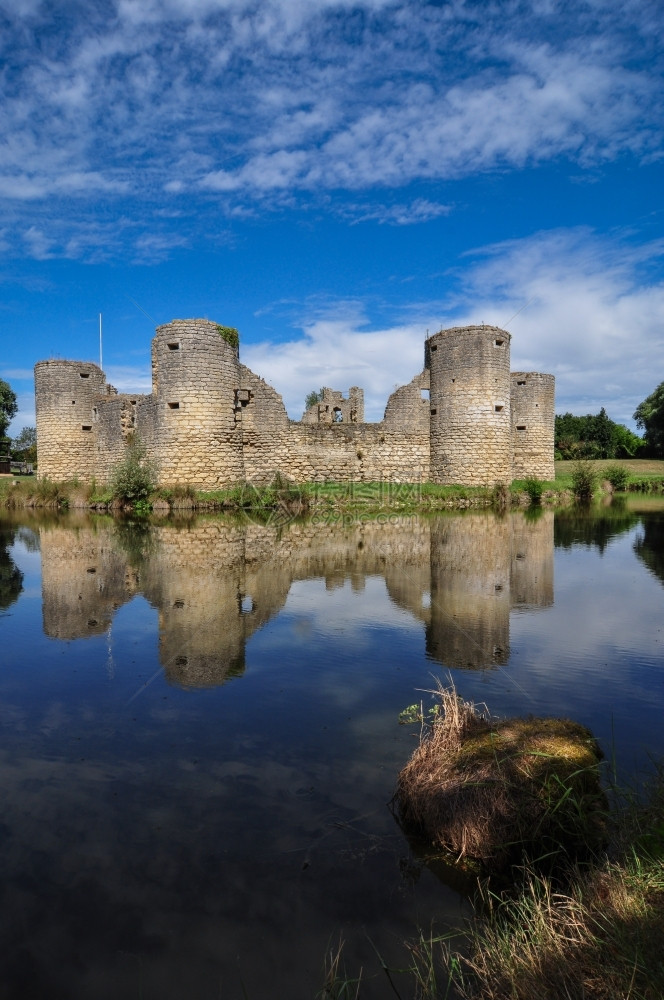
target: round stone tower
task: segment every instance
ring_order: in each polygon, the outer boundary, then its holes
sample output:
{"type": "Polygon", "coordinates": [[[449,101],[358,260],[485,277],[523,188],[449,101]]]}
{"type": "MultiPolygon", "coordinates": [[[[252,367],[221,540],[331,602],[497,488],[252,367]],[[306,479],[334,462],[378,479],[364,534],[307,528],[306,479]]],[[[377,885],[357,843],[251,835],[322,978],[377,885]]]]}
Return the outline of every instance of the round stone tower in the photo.
{"type": "Polygon", "coordinates": [[[534,372],[517,372],[511,374],[511,408],[513,463],[513,479],[536,478],[542,480],[555,480],[554,457],[555,427],[555,379],[553,375],[534,372]]]}
{"type": "Polygon", "coordinates": [[[95,363],[58,360],[37,362],[34,369],[35,386],[38,471],[40,476],[56,480],[64,480],[78,477],[86,481],[94,473],[96,456],[94,427],[95,419],[95,404],[108,393],[105,375],[95,363]]]}
{"type": "Polygon", "coordinates": [[[510,333],[493,326],[470,326],[441,330],[425,342],[425,364],[430,370],[430,443],[431,481],[442,484],[459,484],[477,486],[512,482],[510,406],[510,333]]]}
{"type": "Polygon", "coordinates": [[[155,456],[159,469],[159,479],[164,484],[186,484],[202,490],[244,480],[241,422],[236,419],[238,409],[237,394],[240,385],[238,349],[224,338],[224,328],[204,319],[176,320],[158,327],[152,346],[153,392],[156,398],[155,456]]]}

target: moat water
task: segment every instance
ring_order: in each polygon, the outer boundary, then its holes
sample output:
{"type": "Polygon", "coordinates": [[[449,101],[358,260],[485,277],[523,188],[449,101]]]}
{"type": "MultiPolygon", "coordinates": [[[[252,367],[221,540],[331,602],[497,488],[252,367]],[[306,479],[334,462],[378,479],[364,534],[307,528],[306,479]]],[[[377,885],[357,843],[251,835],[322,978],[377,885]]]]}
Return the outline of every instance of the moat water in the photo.
{"type": "Polygon", "coordinates": [[[323,958],[343,937],[348,974],[363,972],[363,999],[391,995],[376,952],[394,969],[409,961],[403,942],[433,924],[439,932],[458,924],[469,909],[462,882],[414,855],[388,808],[397,775],[417,742],[418,727],[398,725],[399,712],[451,677],[462,697],[487,704],[492,713],[566,715],[591,727],[621,781],[639,782],[664,749],[664,505],[631,500],[625,505],[529,515],[477,513],[345,523],[315,522],[266,525],[205,518],[145,524],[79,515],[0,514],[0,693],[2,804],[0,819],[0,998],[212,1000],[313,1000],[323,984],[323,958]]]}

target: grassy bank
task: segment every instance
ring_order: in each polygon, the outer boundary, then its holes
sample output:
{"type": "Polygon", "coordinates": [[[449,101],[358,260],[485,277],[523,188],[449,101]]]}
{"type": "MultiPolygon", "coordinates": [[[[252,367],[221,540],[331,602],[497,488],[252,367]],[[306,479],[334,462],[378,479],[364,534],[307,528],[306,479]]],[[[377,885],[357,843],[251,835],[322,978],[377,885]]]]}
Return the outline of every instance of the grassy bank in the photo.
{"type": "MultiPolygon", "coordinates": [[[[515,481],[510,488],[501,484],[495,487],[445,486],[428,483],[402,484],[381,482],[365,483],[313,483],[295,484],[279,478],[267,485],[243,483],[217,490],[201,491],[188,487],[165,487],[156,489],[137,501],[115,495],[108,487],[81,483],[77,480],[56,483],[36,477],[8,477],[0,481],[0,507],[45,507],[65,509],[121,510],[131,508],[142,513],[165,513],[182,510],[250,512],[259,517],[262,511],[266,517],[277,511],[284,515],[333,512],[361,513],[366,512],[410,513],[450,509],[485,508],[504,508],[514,505],[526,505],[531,502],[527,484],[515,481]]],[[[537,490],[538,502],[557,503],[568,498],[566,487],[558,489],[555,483],[541,483],[537,490]]]]}
{"type": "Polygon", "coordinates": [[[438,936],[432,929],[405,943],[411,960],[399,969],[390,966],[378,955],[375,968],[354,976],[344,968],[341,950],[329,954],[325,967],[325,984],[318,998],[362,998],[366,981],[384,979],[384,996],[410,1000],[654,1000],[664,996],[664,770],[657,771],[643,796],[623,796],[612,812],[610,844],[606,852],[593,861],[550,877],[527,867],[518,870],[516,882],[506,891],[493,891],[487,883],[478,890],[474,919],[464,928],[438,936]]]}
{"type": "MultiPolygon", "coordinates": [[[[122,510],[129,508],[141,513],[163,514],[183,510],[250,512],[254,516],[270,517],[275,511],[285,518],[300,514],[338,511],[350,513],[410,513],[454,509],[566,504],[574,498],[576,462],[556,462],[554,481],[516,480],[509,486],[499,484],[493,487],[445,486],[430,483],[332,482],[295,484],[278,475],[268,484],[242,483],[216,490],[200,491],[188,486],[149,488],[145,483],[125,482],[124,490],[117,484],[83,483],[76,479],[57,483],[38,476],[18,476],[0,477],[0,507],[46,507],[64,509],[122,510]]],[[[596,495],[606,489],[606,481],[618,465],[623,471],[624,487],[628,492],[664,493],[664,461],[627,460],[623,462],[595,461],[586,463],[596,495]]]]}
{"type": "MultiPolygon", "coordinates": [[[[659,492],[664,491],[664,461],[651,459],[623,459],[619,460],[594,460],[586,463],[593,471],[600,485],[611,474],[611,470],[617,467],[626,470],[627,475],[626,490],[630,492],[659,492]]],[[[575,461],[555,461],[555,484],[558,488],[571,489],[573,481],[574,471],[579,463],[575,461]]]]}

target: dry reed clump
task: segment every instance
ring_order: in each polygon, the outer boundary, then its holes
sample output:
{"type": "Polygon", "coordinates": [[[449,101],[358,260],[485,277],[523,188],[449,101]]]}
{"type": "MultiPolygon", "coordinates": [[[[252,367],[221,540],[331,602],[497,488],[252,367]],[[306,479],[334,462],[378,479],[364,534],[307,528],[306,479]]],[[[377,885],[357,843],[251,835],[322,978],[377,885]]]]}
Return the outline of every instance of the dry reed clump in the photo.
{"type": "Polygon", "coordinates": [[[419,745],[399,776],[395,797],[402,826],[424,835],[431,842],[463,858],[477,859],[489,869],[499,870],[526,851],[540,858],[564,852],[577,857],[599,848],[604,837],[606,802],[600,786],[598,763],[602,755],[589,729],[568,720],[540,718],[493,720],[459,697],[454,689],[438,689],[443,711],[423,734],[419,745]]]}

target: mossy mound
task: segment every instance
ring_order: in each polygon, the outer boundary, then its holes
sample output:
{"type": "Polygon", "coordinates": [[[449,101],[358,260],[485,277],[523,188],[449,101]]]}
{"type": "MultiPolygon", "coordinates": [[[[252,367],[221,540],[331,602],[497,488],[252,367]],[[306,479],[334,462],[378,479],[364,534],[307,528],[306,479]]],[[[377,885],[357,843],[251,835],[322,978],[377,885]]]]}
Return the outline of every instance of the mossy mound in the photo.
{"type": "Polygon", "coordinates": [[[492,720],[458,697],[454,689],[440,691],[443,711],[423,734],[420,744],[400,774],[395,797],[402,826],[426,837],[431,843],[453,852],[457,857],[478,860],[489,870],[499,870],[527,853],[532,860],[564,854],[572,860],[598,850],[603,842],[607,805],[600,783],[599,762],[603,756],[590,730],[579,724],[565,719],[539,718],[492,720]]]}

